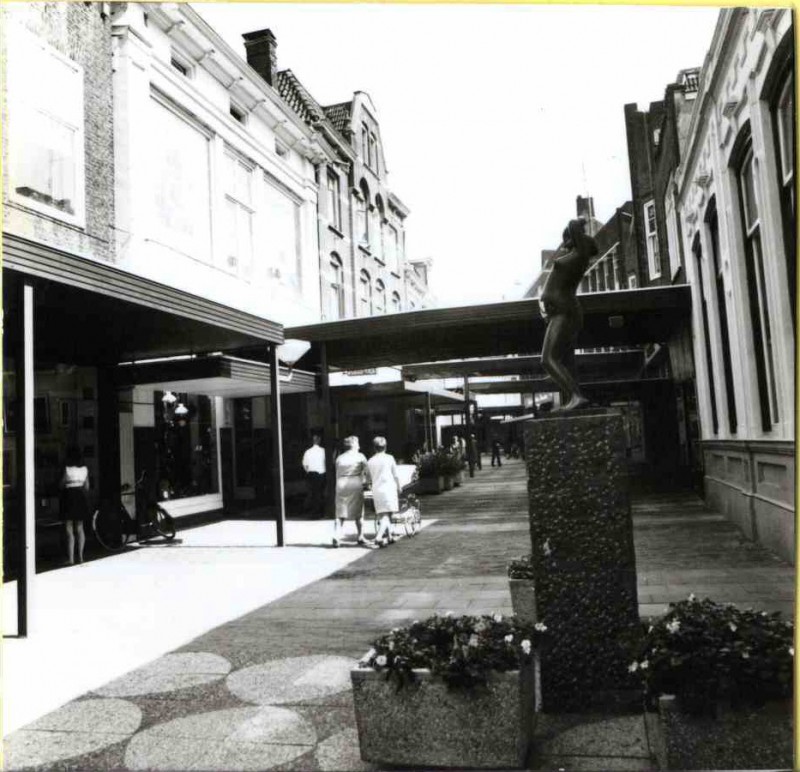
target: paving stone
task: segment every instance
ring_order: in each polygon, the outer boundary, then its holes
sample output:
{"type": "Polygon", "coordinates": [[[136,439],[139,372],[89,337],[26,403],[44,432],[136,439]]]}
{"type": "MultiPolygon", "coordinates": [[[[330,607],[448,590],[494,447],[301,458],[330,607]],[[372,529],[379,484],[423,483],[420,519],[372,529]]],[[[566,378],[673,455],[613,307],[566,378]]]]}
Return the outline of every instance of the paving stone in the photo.
{"type": "Polygon", "coordinates": [[[329,770],[333,772],[340,770],[350,770],[354,772],[368,772],[379,768],[374,765],[362,760],[360,755],[357,730],[353,728],[348,728],[336,734],[319,744],[315,752],[316,761],[320,770],[329,770]]]}
{"type": "Polygon", "coordinates": [[[221,679],[231,670],[231,663],[221,655],[204,652],[189,652],[168,654],[143,667],[133,671],[94,691],[99,695],[121,697],[169,692],[221,679]]]}

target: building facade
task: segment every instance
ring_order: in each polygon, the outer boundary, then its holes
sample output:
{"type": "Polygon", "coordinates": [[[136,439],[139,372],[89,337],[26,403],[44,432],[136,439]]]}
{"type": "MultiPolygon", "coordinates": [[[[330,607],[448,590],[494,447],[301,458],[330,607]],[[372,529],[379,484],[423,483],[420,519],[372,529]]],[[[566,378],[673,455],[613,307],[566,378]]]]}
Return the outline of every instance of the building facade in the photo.
{"type": "Polygon", "coordinates": [[[694,359],[696,364],[706,494],[711,503],[731,518],[750,536],[789,560],[794,558],[795,341],[796,253],[794,87],[794,34],[791,11],[784,9],[724,9],[720,16],[702,72],[685,148],[675,176],[675,200],[688,276],[693,292],[694,359]]]}

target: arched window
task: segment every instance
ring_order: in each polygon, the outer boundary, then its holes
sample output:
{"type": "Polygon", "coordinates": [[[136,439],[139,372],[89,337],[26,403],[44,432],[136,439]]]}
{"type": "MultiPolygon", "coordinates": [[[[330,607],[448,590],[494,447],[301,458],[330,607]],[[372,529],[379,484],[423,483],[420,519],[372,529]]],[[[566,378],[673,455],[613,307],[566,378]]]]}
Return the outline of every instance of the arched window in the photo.
{"type": "Polygon", "coordinates": [[[359,244],[368,247],[370,240],[369,215],[370,203],[370,198],[369,189],[366,181],[362,180],[359,187],[361,196],[358,202],[358,219],[357,224],[359,244]]]}
{"type": "Polygon", "coordinates": [[[402,309],[401,304],[401,300],[400,296],[398,292],[393,292],[391,298],[391,313],[399,313],[402,309]]]}
{"type": "Polygon", "coordinates": [[[756,372],[763,430],[768,432],[779,418],[773,347],[772,325],[766,283],[762,242],[762,211],[759,186],[759,169],[754,155],[749,123],[737,141],[734,155],[739,194],[741,223],[745,249],[745,258],[749,295],[750,317],[755,353],[756,372]]]}
{"type": "Polygon", "coordinates": [[[360,272],[359,285],[359,292],[358,315],[362,317],[370,316],[372,312],[372,289],[370,276],[367,271],[363,270],[360,272]]]}
{"type": "Polygon", "coordinates": [[[328,299],[327,316],[329,320],[337,320],[345,317],[345,294],[344,273],[343,264],[341,259],[335,252],[331,254],[329,268],[329,284],[328,299]]]}
{"type": "Polygon", "coordinates": [[[377,315],[386,313],[386,292],[384,282],[378,279],[375,284],[374,300],[373,305],[373,313],[377,315]]]}

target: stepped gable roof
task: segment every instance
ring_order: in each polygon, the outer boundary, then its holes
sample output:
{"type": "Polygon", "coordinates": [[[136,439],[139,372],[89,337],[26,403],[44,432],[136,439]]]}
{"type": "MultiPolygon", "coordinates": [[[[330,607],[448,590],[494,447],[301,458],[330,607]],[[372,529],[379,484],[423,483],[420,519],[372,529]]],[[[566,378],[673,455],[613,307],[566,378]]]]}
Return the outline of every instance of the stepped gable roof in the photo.
{"type": "Polygon", "coordinates": [[[276,73],[276,87],[279,94],[300,117],[308,123],[315,123],[326,119],[325,111],[316,101],[299,81],[292,71],[287,69],[276,73]]]}
{"type": "Polygon", "coordinates": [[[352,113],[352,101],[331,105],[323,108],[326,115],[333,125],[335,129],[341,133],[350,133],[350,121],[352,113]]]}

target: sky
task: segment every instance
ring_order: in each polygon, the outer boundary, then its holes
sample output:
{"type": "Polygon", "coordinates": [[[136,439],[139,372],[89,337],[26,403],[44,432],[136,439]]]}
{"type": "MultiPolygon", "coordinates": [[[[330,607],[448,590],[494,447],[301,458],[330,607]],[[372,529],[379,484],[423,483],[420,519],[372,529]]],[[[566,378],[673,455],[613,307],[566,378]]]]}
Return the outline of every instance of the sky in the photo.
{"type": "Polygon", "coordinates": [[[631,195],[623,111],[625,103],[638,103],[641,109],[663,97],[665,88],[685,68],[703,65],[719,12],[718,8],[621,6],[352,4],[199,3],[193,6],[243,58],[242,33],[269,27],[277,38],[278,69],[290,69],[323,106],[349,100],[355,90],[367,91],[376,107],[391,190],[412,210],[405,223],[408,259],[433,259],[431,286],[440,307],[519,299],[536,276],[541,250],[558,246],[562,229],[575,214],[576,195],[593,195],[596,217],[606,221],[631,195]]]}

